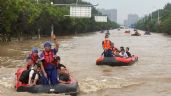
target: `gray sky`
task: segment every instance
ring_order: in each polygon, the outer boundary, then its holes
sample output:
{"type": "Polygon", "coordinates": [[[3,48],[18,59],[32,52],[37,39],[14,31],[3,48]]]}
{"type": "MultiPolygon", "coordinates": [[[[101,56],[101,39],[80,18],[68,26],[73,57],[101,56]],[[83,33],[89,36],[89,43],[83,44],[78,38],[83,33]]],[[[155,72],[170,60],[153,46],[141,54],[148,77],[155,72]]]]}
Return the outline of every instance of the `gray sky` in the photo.
{"type": "Polygon", "coordinates": [[[170,2],[171,4],[171,0],[84,0],[82,1],[87,1],[93,4],[99,4],[96,8],[113,9],[117,9],[118,13],[117,19],[118,17],[118,23],[123,24],[123,22],[126,18],[127,20],[127,15],[130,14],[136,14],[140,17],[144,17],[142,16],[149,14],[151,12],[157,10],[155,9],[160,9],[164,7],[166,4],[170,2]]]}

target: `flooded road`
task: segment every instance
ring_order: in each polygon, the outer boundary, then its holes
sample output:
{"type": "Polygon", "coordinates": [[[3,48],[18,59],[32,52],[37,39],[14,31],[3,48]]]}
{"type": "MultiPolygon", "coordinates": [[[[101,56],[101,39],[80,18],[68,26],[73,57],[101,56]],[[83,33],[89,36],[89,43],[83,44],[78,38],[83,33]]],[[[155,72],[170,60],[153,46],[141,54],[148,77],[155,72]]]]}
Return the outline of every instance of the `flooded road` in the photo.
{"type": "MultiPolygon", "coordinates": [[[[58,55],[61,56],[61,63],[67,66],[73,75],[78,80],[80,87],[80,96],[141,96],[171,96],[171,58],[170,60],[171,54],[171,37],[164,36],[161,34],[154,33],[151,35],[143,35],[144,31],[143,33],[141,30],[142,36],[130,36],[130,34],[125,34],[124,32],[125,30],[118,31],[116,30],[110,30],[111,35],[110,36],[111,41],[113,41],[116,47],[124,46],[125,47],[130,47],[130,52],[135,55],[139,55],[139,61],[134,64],[135,65],[129,66],[119,67],[101,66],[97,66],[95,61],[100,55],[102,51],[101,43],[104,38],[105,34],[99,32],[88,34],[83,34],[76,36],[68,36],[59,38],[60,42],[60,47],[58,55]]],[[[24,66],[25,62],[25,58],[27,54],[31,49],[32,45],[33,46],[39,47],[42,51],[43,47],[42,43],[48,38],[45,38],[41,40],[21,42],[22,43],[13,43],[9,45],[5,45],[1,47],[0,58],[0,96],[10,96],[11,94],[14,96],[49,96],[49,94],[41,94],[19,93],[15,92],[13,85],[15,72],[19,66],[24,66]]],[[[130,31],[133,33],[133,30],[130,31]]]]}

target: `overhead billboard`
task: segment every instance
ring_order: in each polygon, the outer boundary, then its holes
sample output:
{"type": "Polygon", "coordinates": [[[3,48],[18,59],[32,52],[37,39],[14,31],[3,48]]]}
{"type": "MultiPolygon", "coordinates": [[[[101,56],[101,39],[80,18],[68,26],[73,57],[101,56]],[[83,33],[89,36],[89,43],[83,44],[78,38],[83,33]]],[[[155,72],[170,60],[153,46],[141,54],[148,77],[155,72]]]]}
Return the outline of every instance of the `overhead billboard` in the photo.
{"type": "Polygon", "coordinates": [[[70,16],[73,17],[87,18],[91,18],[91,10],[92,8],[91,7],[87,7],[75,6],[70,6],[70,16]]]}
{"type": "Polygon", "coordinates": [[[95,16],[95,21],[98,22],[107,22],[107,16],[95,16]]]}

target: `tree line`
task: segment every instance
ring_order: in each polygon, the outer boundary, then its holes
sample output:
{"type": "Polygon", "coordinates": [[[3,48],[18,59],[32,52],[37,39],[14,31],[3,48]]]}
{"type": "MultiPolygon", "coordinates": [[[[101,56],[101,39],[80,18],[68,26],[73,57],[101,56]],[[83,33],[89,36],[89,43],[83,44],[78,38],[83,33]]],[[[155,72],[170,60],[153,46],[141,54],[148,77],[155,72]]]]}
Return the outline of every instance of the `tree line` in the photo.
{"type": "Polygon", "coordinates": [[[146,16],[140,20],[136,23],[136,28],[139,29],[147,31],[155,32],[159,32],[166,33],[171,35],[171,26],[170,28],[171,24],[171,5],[169,2],[168,5],[167,3],[163,9],[160,9],[153,12],[148,16],[146,16]]]}
{"type": "MultiPolygon", "coordinates": [[[[64,16],[69,14],[69,6],[55,6],[51,4],[52,1],[56,4],[71,4],[76,2],[76,0],[4,0],[0,0],[0,42],[9,42],[13,39],[11,38],[17,38],[20,42],[21,38],[28,39],[34,36],[37,36],[38,32],[40,35],[45,36],[50,35],[52,24],[54,27],[54,33],[57,35],[64,35],[75,34],[75,31],[80,33],[97,31],[98,30],[104,30],[112,28],[117,28],[118,24],[109,20],[108,21],[107,23],[98,23],[94,21],[94,17],[93,16],[99,14],[99,13],[93,6],[92,10],[92,17],[90,18],[76,18],[64,16]]],[[[80,5],[81,4],[90,4],[90,3],[79,0],[80,5]]]]}

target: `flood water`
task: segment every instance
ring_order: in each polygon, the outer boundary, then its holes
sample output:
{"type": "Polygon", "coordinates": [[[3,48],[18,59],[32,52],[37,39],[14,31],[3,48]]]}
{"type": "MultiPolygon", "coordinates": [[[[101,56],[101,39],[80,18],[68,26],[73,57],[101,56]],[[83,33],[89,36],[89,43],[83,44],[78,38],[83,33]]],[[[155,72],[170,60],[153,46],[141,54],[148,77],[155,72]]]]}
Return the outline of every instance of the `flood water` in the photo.
{"type": "MultiPolygon", "coordinates": [[[[125,47],[130,47],[130,52],[133,54],[138,56],[139,58],[138,62],[131,66],[118,67],[102,66],[96,66],[96,60],[102,52],[102,48],[101,43],[104,38],[105,34],[98,32],[78,35],[76,36],[71,36],[59,37],[60,44],[60,48],[58,54],[61,58],[61,62],[68,67],[72,75],[78,80],[80,88],[80,96],[170,96],[171,94],[171,37],[167,36],[157,33],[152,33],[152,35],[143,35],[144,31],[139,31],[143,36],[130,36],[130,34],[125,34],[123,29],[119,31],[117,30],[110,30],[111,35],[110,36],[111,41],[113,41],[116,47],[124,46],[125,47]]],[[[12,43],[8,45],[1,46],[0,57],[0,96],[47,96],[51,95],[54,96],[54,94],[39,94],[21,93],[17,93],[14,89],[14,84],[15,72],[17,68],[25,65],[25,58],[31,49],[32,45],[33,46],[39,47],[42,51],[43,47],[42,43],[49,38],[44,38],[40,40],[33,40],[25,41],[18,43],[12,43]]],[[[130,29],[132,34],[134,32],[130,29]]]]}

